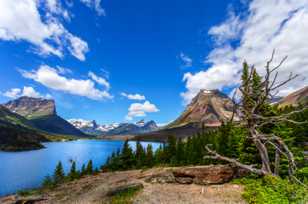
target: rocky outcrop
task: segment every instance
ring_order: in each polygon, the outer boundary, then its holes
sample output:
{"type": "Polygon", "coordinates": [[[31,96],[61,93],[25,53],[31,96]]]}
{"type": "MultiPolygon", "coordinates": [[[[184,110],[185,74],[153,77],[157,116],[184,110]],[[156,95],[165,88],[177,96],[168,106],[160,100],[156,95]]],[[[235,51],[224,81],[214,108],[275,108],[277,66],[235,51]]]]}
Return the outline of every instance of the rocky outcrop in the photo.
{"type": "MultiPolygon", "coordinates": [[[[207,126],[212,126],[216,127],[221,125],[221,121],[226,121],[232,117],[233,109],[233,103],[231,99],[226,95],[218,90],[201,90],[193,99],[182,114],[173,122],[166,127],[171,128],[182,126],[191,123],[201,123],[207,126]]],[[[234,118],[237,119],[237,117],[234,118]]]]}
{"type": "Polygon", "coordinates": [[[152,175],[145,176],[146,178],[145,180],[150,183],[171,183],[188,184],[192,184],[192,183],[201,185],[220,184],[228,182],[234,178],[243,176],[248,173],[243,170],[233,166],[229,165],[209,165],[207,166],[182,167],[170,168],[152,175]]]}
{"type": "Polygon", "coordinates": [[[173,175],[177,178],[189,178],[193,181],[191,183],[199,184],[203,185],[214,184],[220,184],[228,182],[236,176],[237,168],[227,165],[209,165],[211,166],[195,167],[181,168],[173,171],[173,175]]]}

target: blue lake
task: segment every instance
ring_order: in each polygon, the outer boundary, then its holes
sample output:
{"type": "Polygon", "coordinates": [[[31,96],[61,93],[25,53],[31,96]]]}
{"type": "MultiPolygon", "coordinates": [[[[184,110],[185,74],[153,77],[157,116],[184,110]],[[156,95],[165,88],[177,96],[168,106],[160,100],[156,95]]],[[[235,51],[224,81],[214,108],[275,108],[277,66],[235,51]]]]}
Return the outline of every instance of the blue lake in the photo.
{"type": "MultiPolygon", "coordinates": [[[[91,159],[94,167],[99,167],[106,162],[106,159],[114,152],[122,148],[123,141],[88,140],[76,140],[78,141],[60,142],[54,142],[44,143],[45,149],[21,152],[0,152],[0,196],[1,196],[17,192],[16,191],[34,188],[40,186],[43,180],[46,175],[52,175],[56,165],[60,160],[62,163],[65,171],[68,172],[71,164],[70,161],[75,159],[78,169],[80,169],[82,165],[86,163],[91,159]]],[[[158,143],[151,143],[154,150],[158,148],[160,144],[158,143]]],[[[135,142],[130,142],[131,147],[135,150],[135,142]]],[[[140,143],[145,147],[150,143],[147,142],[140,143]]]]}

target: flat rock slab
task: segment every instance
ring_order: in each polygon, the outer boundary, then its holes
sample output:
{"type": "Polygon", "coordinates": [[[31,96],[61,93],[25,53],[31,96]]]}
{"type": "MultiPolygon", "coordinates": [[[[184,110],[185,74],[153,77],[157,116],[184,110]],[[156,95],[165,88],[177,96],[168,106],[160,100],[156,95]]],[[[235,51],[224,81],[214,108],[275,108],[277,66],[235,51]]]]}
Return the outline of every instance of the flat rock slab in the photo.
{"type": "Polygon", "coordinates": [[[238,168],[230,165],[209,165],[207,166],[181,167],[167,168],[157,172],[155,172],[149,175],[144,176],[146,182],[155,183],[170,183],[189,184],[193,184],[191,183],[202,185],[218,184],[222,184],[231,181],[233,178],[238,177],[239,172],[240,172],[238,168]]]}
{"type": "Polygon", "coordinates": [[[194,167],[189,167],[176,169],[172,171],[174,176],[177,178],[192,178],[193,182],[193,183],[198,184],[204,185],[213,184],[220,184],[228,182],[233,178],[234,178],[236,174],[236,170],[234,167],[227,165],[208,165],[210,166],[194,167]]]}

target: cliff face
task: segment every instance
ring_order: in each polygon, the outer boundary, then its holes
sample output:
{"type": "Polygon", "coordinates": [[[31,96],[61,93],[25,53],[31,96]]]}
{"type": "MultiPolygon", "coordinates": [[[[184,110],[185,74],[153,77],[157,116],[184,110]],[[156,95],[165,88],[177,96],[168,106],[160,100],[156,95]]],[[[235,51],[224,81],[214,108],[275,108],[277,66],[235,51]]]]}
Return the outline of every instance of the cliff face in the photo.
{"type": "Polygon", "coordinates": [[[52,115],[56,115],[56,108],[54,100],[45,99],[37,98],[33,98],[24,96],[19,98],[15,100],[9,101],[8,103],[4,104],[4,106],[13,112],[30,119],[39,117],[52,115]]]}
{"type": "Polygon", "coordinates": [[[233,109],[233,104],[231,99],[226,95],[218,90],[201,90],[193,99],[191,103],[187,106],[185,110],[175,121],[171,123],[168,127],[177,127],[185,125],[191,123],[202,123],[207,126],[220,126],[222,121],[228,120],[232,117],[233,109]]]}

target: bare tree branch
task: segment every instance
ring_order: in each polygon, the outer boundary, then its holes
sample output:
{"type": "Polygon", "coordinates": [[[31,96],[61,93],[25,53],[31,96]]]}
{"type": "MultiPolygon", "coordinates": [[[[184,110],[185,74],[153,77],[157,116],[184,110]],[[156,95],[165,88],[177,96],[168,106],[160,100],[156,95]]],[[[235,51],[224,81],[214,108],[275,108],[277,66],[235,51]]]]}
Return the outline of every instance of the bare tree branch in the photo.
{"type": "Polygon", "coordinates": [[[208,146],[205,146],[205,148],[210,155],[203,156],[205,157],[203,158],[207,158],[220,160],[228,162],[234,164],[239,167],[247,170],[256,174],[260,175],[264,175],[268,174],[268,173],[260,169],[254,168],[255,165],[247,165],[240,162],[235,159],[223,156],[219,154],[215,151],[211,150],[208,146]]]}
{"type": "Polygon", "coordinates": [[[283,86],[289,82],[293,80],[299,76],[298,74],[294,75],[292,74],[294,73],[290,73],[289,78],[286,80],[281,82],[277,85],[270,89],[270,91],[273,91],[283,86]]]}

